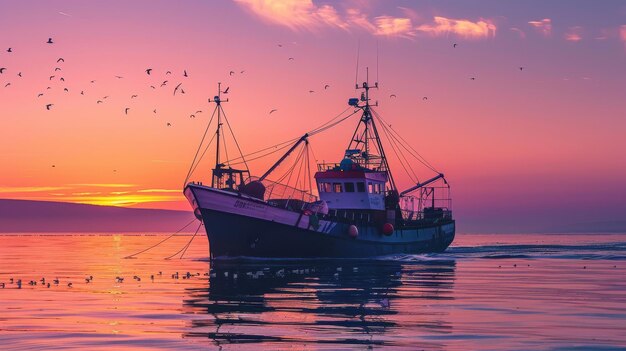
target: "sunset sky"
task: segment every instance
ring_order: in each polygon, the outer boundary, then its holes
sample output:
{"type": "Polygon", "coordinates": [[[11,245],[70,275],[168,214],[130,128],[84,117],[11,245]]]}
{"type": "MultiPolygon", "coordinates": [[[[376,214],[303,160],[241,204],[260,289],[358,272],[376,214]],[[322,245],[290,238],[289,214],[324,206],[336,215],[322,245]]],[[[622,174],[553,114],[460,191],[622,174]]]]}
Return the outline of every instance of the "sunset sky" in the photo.
{"type": "MultiPolygon", "coordinates": [[[[190,209],[182,194],[183,182],[214,106],[206,102],[216,94],[218,81],[230,89],[224,107],[244,154],[296,137],[330,119],[347,108],[347,100],[360,94],[354,90],[357,54],[359,50],[359,82],[363,81],[368,66],[372,82],[377,79],[381,88],[373,93],[379,113],[416,149],[448,178],[453,190],[455,214],[462,230],[463,218],[483,219],[522,228],[525,222],[552,224],[626,219],[626,1],[283,1],[261,0],[209,1],[0,1],[0,68],[6,68],[0,75],[0,198],[43,200],[153,208],[190,209]],[[172,92],[180,82],[185,94],[172,92]]],[[[352,119],[310,141],[318,160],[339,162],[358,119],[352,119]]],[[[190,179],[207,181],[214,158],[211,151],[190,179]]],[[[261,175],[275,160],[279,155],[250,163],[252,174],[261,175]]],[[[400,189],[412,185],[394,157],[390,158],[400,189]]],[[[425,168],[420,177],[433,176],[425,168]]]]}

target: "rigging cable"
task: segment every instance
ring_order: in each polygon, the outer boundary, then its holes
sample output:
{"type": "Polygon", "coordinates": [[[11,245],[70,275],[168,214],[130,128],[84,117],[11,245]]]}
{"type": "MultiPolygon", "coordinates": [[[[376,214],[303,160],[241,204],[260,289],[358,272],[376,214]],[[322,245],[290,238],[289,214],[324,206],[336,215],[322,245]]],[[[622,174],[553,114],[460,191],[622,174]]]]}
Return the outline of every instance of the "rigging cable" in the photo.
{"type": "MultiPolygon", "coordinates": [[[[191,176],[192,170],[196,161],[196,159],[201,148],[205,138],[213,119],[218,106],[216,106],[210,119],[209,123],[208,123],[204,133],[193,160],[185,180],[183,187],[186,186],[186,185],[188,181],[191,176]]],[[[200,162],[200,160],[197,161],[200,162]]]]}
{"type": "Polygon", "coordinates": [[[228,119],[223,109],[221,109],[225,119],[227,123],[227,125],[232,136],[236,146],[242,159],[245,166],[245,168],[249,170],[248,166],[246,162],[245,157],[242,152],[237,140],[231,127],[228,119]]]}
{"type": "Polygon", "coordinates": [[[148,248],[128,256],[124,257],[125,259],[134,258],[134,256],[138,255],[147,251],[159,245],[168,240],[186,228],[195,221],[196,221],[195,217],[191,222],[188,223],[180,229],[166,238],[162,240],[156,244],[148,248]]]}
{"type": "Polygon", "coordinates": [[[197,234],[200,228],[203,224],[201,221],[198,227],[192,237],[186,245],[180,250],[174,254],[165,258],[167,260],[168,260],[175,256],[182,251],[181,257],[178,258],[181,259],[186,251],[197,234]]]}

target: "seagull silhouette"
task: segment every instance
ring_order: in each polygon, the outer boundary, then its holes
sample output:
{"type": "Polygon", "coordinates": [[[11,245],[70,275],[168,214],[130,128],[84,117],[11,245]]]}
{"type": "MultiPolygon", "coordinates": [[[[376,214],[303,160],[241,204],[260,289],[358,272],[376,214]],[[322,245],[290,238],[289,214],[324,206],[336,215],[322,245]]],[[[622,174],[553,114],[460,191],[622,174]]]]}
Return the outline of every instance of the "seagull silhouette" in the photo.
{"type": "Polygon", "coordinates": [[[273,109],[268,113],[271,114],[272,114],[272,113],[277,111],[277,109],[273,109]]]}
{"type": "Polygon", "coordinates": [[[61,76],[60,81],[64,81],[66,80],[62,77],[61,76]]]}
{"type": "Polygon", "coordinates": [[[325,90],[329,88],[331,86],[327,84],[324,86],[324,88],[325,90]]]}
{"type": "Polygon", "coordinates": [[[224,94],[228,94],[229,90],[229,87],[227,87],[223,92],[224,94]]]}
{"type": "Polygon", "coordinates": [[[57,67],[56,67],[54,71],[56,72],[57,71],[61,71],[61,68],[57,67]]]}
{"type": "Polygon", "coordinates": [[[312,90],[309,90],[309,93],[313,93],[316,91],[312,90]]]}
{"type": "Polygon", "coordinates": [[[470,80],[476,80],[476,78],[474,77],[470,77],[470,80]]]}
{"type": "Polygon", "coordinates": [[[3,67],[1,68],[0,69],[0,74],[1,74],[7,69],[3,67]]]}
{"type": "Polygon", "coordinates": [[[161,85],[162,88],[164,86],[169,82],[167,80],[163,81],[163,83],[161,85]]]}
{"type": "Polygon", "coordinates": [[[146,69],[145,71],[149,76],[151,73],[152,69],[150,68],[146,69]]]}
{"type": "Polygon", "coordinates": [[[521,71],[525,68],[521,66],[519,68],[520,72],[521,71]]]}
{"type": "Polygon", "coordinates": [[[56,61],[57,63],[61,62],[65,62],[66,61],[62,58],[60,58],[56,61]]]}
{"type": "Polygon", "coordinates": [[[395,94],[391,94],[390,97],[390,98],[394,98],[397,97],[395,94]]]}
{"type": "Polygon", "coordinates": [[[40,97],[44,95],[43,93],[39,93],[37,97],[40,97]]]}
{"type": "Polygon", "coordinates": [[[155,110],[154,108],[153,113],[156,114],[157,112],[156,108],[155,110]]]}
{"type": "Polygon", "coordinates": [[[235,72],[231,70],[229,73],[230,77],[231,76],[235,74],[235,72]]]}
{"type": "Polygon", "coordinates": [[[66,92],[69,92],[68,88],[64,88],[65,93],[66,92]]]}
{"type": "Polygon", "coordinates": [[[202,113],[202,110],[198,110],[194,113],[199,114],[197,113],[202,113]]]}
{"type": "Polygon", "coordinates": [[[172,72],[171,71],[167,71],[166,74],[167,76],[167,74],[171,74],[172,72]]]}
{"type": "Polygon", "coordinates": [[[6,84],[5,87],[5,88],[9,86],[10,85],[12,84],[10,82],[6,84]]]}
{"type": "Polygon", "coordinates": [[[96,81],[95,80],[91,80],[90,83],[95,83],[96,81]]]}
{"type": "Polygon", "coordinates": [[[120,76],[116,76],[118,75],[114,76],[119,79],[122,79],[124,77],[120,76]]]}
{"type": "Polygon", "coordinates": [[[49,38],[47,42],[45,43],[52,44],[53,44],[53,42],[52,38],[49,38]]]}
{"type": "Polygon", "coordinates": [[[131,99],[134,98],[138,97],[138,95],[131,95],[131,99]]]}
{"type": "Polygon", "coordinates": [[[184,77],[188,77],[187,71],[185,69],[183,75],[184,77]]]}
{"type": "Polygon", "coordinates": [[[18,76],[21,77],[22,77],[22,72],[18,72],[18,76]]]}
{"type": "Polygon", "coordinates": [[[192,114],[191,113],[190,118],[195,118],[195,116],[196,115],[192,114]]]}
{"type": "Polygon", "coordinates": [[[106,99],[110,96],[104,96],[103,99],[106,99]]]}
{"type": "Polygon", "coordinates": [[[11,53],[12,52],[12,48],[10,46],[7,50],[7,52],[11,53]]]}
{"type": "MultiPolygon", "coordinates": [[[[46,107],[47,110],[50,110],[53,105],[54,104],[47,104],[46,107]]],[[[54,166],[55,165],[51,166],[54,167],[54,166]]]]}
{"type": "Polygon", "coordinates": [[[427,100],[428,99],[425,95],[422,99],[423,100],[427,100]]]}
{"type": "Polygon", "coordinates": [[[97,100],[97,104],[103,103],[103,101],[101,100],[97,100]]]}
{"type": "Polygon", "coordinates": [[[171,123],[167,122],[167,125],[168,127],[171,126],[171,123]]]}
{"type": "Polygon", "coordinates": [[[174,95],[175,95],[177,91],[182,84],[183,83],[179,83],[175,88],[173,94],[174,95]]]}
{"type": "Polygon", "coordinates": [[[153,89],[155,89],[157,88],[153,85],[149,86],[153,89]]]}
{"type": "Polygon", "coordinates": [[[181,87],[181,93],[184,94],[185,94],[184,88],[183,90],[181,87]]]}
{"type": "Polygon", "coordinates": [[[457,48],[455,47],[459,44],[455,43],[453,44],[453,48],[457,48]]]}
{"type": "Polygon", "coordinates": [[[242,74],[246,71],[244,70],[240,71],[240,73],[242,74]]]}
{"type": "Polygon", "coordinates": [[[125,107],[125,114],[127,115],[129,110],[131,109],[127,107],[126,109],[125,107]]]}
{"type": "Polygon", "coordinates": [[[294,60],[294,58],[293,57],[289,57],[288,60],[294,60]]]}
{"type": "Polygon", "coordinates": [[[80,91],[82,92],[79,94],[84,95],[84,91],[80,91]]]}

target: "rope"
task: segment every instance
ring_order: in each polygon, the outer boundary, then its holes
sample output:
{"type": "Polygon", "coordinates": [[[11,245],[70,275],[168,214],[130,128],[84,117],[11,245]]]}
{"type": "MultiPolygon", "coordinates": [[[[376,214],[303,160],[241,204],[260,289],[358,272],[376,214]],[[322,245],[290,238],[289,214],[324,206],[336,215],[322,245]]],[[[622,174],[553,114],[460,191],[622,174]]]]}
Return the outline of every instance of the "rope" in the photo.
{"type": "Polygon", "coordinates": [[[182,259],[183,256],[187,249],[190,245],[193,240],[194,239],[203,223],[201,222],[196,230],[194,234],[188,243],[180,250],[174,254],[165,258],[167,260],[168,260],[180,253],[182,251],[181,257],[178,259],[182,259]]]}
{"type": "Polygon", "coordinates": [[[124,257],[125,259],[129,259],[134,257],[135,256],[145,252],[155,247],[168,240],[186,228],[197,219],[194,218],[191,222],[188,223],[183,227],[171,235],[152,246],[144,250],[138,252],[134,254],[124,257]]]}
{"type": "Polygon", "coordinates": [[[222,108],[222,112],[227,123],[227,125],[232,136],[236,146],[242,159],[246,169],[250,170],[249,169],[242,151],[231,127],[227,117],[223,109],[222,108]]]}

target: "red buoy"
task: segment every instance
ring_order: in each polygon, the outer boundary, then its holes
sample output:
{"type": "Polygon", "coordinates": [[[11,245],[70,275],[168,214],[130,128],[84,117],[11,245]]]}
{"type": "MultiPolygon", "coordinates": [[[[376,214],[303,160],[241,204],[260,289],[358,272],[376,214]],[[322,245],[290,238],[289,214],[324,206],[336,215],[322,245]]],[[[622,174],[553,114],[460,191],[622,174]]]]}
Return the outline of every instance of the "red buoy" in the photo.
{"type": "Polygon", "coordinates": [[[348,229],[348,235],[353,238],[356,238],[358,235],[358,228],[354,225],[350,225],[348,229]]]}
{"type": "Polygon", "coordinates": [[[388,236],[390,235],[394,232],[394,228],[392,224],[390,223],[385,223],[382,227],[382,232],[383,234],[388,236]]]}

